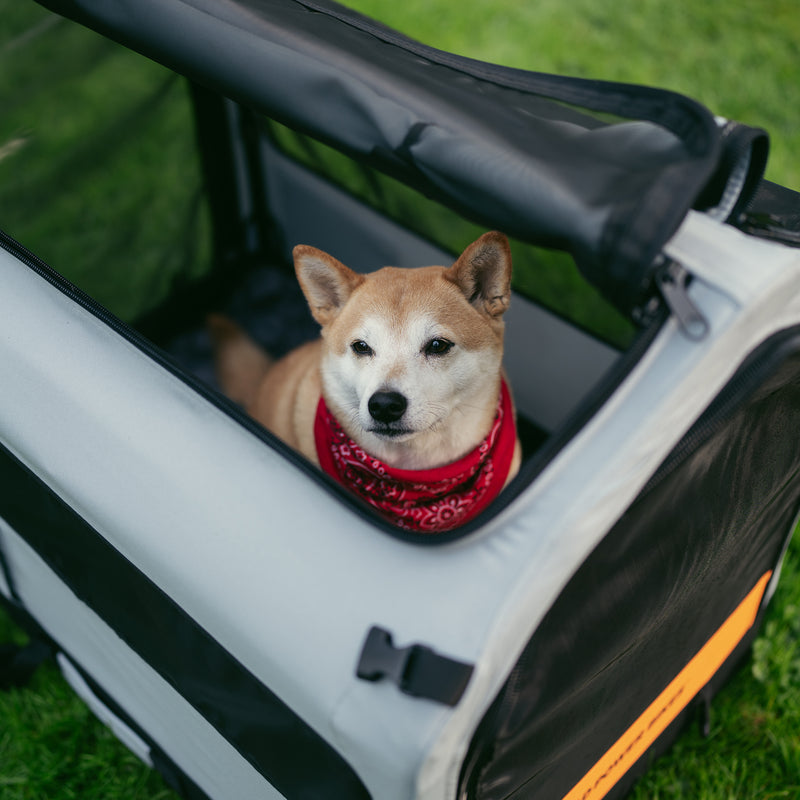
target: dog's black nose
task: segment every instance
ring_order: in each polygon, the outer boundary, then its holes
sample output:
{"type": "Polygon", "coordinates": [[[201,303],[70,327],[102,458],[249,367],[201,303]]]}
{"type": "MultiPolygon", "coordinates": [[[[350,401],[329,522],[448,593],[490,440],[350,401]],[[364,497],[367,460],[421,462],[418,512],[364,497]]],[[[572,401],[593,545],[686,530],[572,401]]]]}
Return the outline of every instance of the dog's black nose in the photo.
{"type": "Polygon", "coordinates": [[[371,396],[368,402],[368,410],[373,419],[382,423],[388,423],[395,422],[402,417],[407,407],[407,400],[402,394],[392,391],[378,391],[371,396]]]}

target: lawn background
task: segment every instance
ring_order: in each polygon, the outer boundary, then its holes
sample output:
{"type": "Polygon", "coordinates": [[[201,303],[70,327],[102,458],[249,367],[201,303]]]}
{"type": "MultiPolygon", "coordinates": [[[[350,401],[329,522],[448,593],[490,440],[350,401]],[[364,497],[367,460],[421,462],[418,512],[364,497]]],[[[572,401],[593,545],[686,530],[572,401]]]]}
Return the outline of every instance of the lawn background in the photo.
{"type": "MultiPolygon", "coordinates": [[[[201,272],[208,258],[207,224],[200,198],[200,179],[183,147],[189,112],[180,101],[182,85],[159,68],[130,56],[20,0],[0,0],[0,224],[127,319],[165,292],[172,274],[201,272]],[[115,109],[120,110],[89,144],[85,142],[86,119],[79,125],[66,111],[71,108],[115,109]],[[163,172],[164,191],[154,196],[135,179],[143,164],[163,172]],[[20,56],[38,47],[46,82],[20,56]],[[79,90],[69,76],[93,69],[97,78],[79,90]],[[142,264],[150,264],[147,283],[137,279],[142,264]]],[[[795,0],[690,3],[659,0],[492,1],[408,0],[401,4],[356,0],[351,5],[429,44],[469,56],[533,70],[654,85],[691,95],[721,115],[766,128],[773,139],[768,178],[800,189],[800,11],[795,0]]],[[[670,754],[658,762],[634,792],[634,798],[712,800],[800,797],[800,548],[795,544],[789,552],[783,578],[752,656],[714,703],[710,737],[703,740],[696,725],[688,728],[670,754]]],[[[29,688],[0,695],[0,797],[6,800],[173,798],[157,775],[143,767],[99,724],[48,666],[29,688]]],[[[0,615],[0,641],[22,635],[0,615]]]]}

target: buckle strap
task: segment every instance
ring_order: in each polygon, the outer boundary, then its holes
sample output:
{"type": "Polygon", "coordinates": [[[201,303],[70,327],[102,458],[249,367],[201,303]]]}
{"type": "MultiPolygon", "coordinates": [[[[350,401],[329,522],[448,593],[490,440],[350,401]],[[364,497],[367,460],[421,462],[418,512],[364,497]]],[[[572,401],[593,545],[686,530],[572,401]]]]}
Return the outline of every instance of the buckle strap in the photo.
{"type": "Polygon", "coordinates": [[[411,696],[428,699],[450,706],[455,706],[462,697],[475,666],[445,656],[424,645],[414,644],[404,648],[395,647],[391,632],[373,625],[366,637],[357,666],[357,677],[367,681],[377,681],[385,678],[395,683],[402,692],[411,696]]]}

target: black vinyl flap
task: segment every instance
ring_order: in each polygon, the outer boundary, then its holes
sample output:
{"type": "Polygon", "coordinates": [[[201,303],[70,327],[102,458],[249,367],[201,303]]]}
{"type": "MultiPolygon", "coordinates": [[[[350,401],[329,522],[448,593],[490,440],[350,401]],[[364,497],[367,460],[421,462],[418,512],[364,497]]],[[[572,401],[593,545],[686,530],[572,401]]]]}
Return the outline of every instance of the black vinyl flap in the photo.
{"type": "Polygon", "coordinates": [[[572,252],[587,279],[624,312],[636,307],[650,286],[652,262],[693,204],[713,205],[729,186],[729,176],[742,168],[725,141],[754,148],[745,158],[751,177],[739,181],[745,189],[759,176],[767,153],[764,132],[731,136],[702,105],[682,96],[656,89],[547,75],[496,66],[431,49],[329,0],[40,0],[41,4],[85,24],[207,86],[379,168],[488,227],[496,227],[519,239],[572,252]]]}

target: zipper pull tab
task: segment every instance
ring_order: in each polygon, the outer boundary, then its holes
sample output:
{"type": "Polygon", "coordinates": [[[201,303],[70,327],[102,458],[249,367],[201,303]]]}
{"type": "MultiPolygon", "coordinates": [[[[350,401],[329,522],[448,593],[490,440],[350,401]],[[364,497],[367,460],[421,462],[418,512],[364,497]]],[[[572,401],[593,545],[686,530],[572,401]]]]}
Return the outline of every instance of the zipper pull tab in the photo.
{"type": "Polygon", "coordinates": [[[668,259],[658,268],[655,274],[655,283],[662,297],[677,321],[683,333],[692,341],[700,341],[706,337],[710,329],[709,322],[689,297],[688,290],[689,274],[683,266],[674,260],[668,259]]]}

